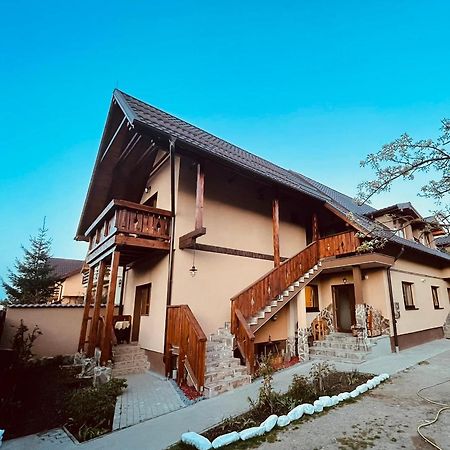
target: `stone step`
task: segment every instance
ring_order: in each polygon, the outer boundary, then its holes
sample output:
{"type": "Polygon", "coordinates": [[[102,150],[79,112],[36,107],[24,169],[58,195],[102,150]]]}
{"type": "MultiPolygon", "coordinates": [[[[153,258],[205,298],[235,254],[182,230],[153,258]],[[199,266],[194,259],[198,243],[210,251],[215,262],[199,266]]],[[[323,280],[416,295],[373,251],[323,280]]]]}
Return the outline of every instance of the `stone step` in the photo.
{"type": "Polygon", "coordinates": [[[215,370],[216,368],[241,367],[241,363],[239,358],[235,358],[233,357],[231,358],[222,359],[218,359],[207,361],[206,362],[206,370],[209,371],[215,370]]]}
{"type": "Polygon", "coordinates": [[[229,349],[227,349],[227,350],[206,352],[206,362],[213,361],[219,358],[220,359],[232,358],[233,356],[233,350],[229,349]]]}
{"type": "Polygon", "coordinates": [[[326,359],[332,358],[338,360],[342,360],[354,362],[362,362],[366,360],[367,356],[367,352],[359,351],[350,351],[338,349],[334,349],[320,348],[312,347],[310,350],[310,356],[319,357],[326,359]]]}
{"type": "Polygon", "coordinates": [[[217,382],[210,383],[204,386],[204,393],[205,397],[209,398],[214,397],[228,391],[236,388],[242,386],[251,382],[251,377],[248,375],[242,375],[240,376],[234,377],[227,379],[221,380],[217,382]]]}
{"type": "Polygon", "coordinates": [[[234,377],[245,375],[247,374],[247,368],[244,366],[237,366],[239,367],[217,368],[215,370],[207,371],[205,375],[205,384],[209,384],[234,377]]]}
{"type": "Polygon", "coordinates": [[[113,365],[113,367],[118,369],[121,368],[131,367],[136,366],[140,366],[144,367],[145,366],[149,363],[147,358],[144,358],[146,359],[118,361],[120,362],[115,361],[113,365]]]}
{"type": "Polygon", "coordinates": [[[145,353],[141,354],[142,353],[134,353],[136,354],[115,355],[113,359],[114,363],[125,362],[140,362],[140,361],[144,362],[148,361],[148,359],[145,353]]]}
{"type": "Polygon", "coordinates": [[[115,367],[112,371],[112,376],[116,378],[132,374],[136,374],[145,373],[149,370],[151,364],[147,364],[149,365],[145,367],[138,366],[134,366],[125,368],[115,369],[115,367]]]}
{"type": "Polygon", "coordinates": [[[122,345],[118,345],[113,348],[113,354],[116,355],[128,354],[135,353],[139,353],[144,351],[142,348],[137,345],[126,345],[120,344],[122,345]]]}

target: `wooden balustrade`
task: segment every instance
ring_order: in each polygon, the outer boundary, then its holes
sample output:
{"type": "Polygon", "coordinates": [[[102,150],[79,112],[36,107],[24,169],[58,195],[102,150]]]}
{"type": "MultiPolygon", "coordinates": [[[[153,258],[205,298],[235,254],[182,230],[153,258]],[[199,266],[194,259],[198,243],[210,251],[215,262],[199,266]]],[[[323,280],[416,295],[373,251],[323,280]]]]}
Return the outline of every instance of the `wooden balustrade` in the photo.
{"type": "Polygon", "coordinates": [[[286,289],[313,267],[323,258],[355,253],[359,245],[359,240],[355,235],[355,231],[350,231],[322,238],[310,244],[300,252],[273,269],[231,299],[231,331],[235,336],[242,355],[248,360],[252,359],[252,368],[254,364],[254,349],[253,343],[245,329],[243,323],[247,324],[248,320],[281,294],[286,289]]]}
{"type": "Polygon", "coordinates": [[[178,355],[177,378],[177,383],[180,384],[185,381],[185,368],[193,380],[195,386],[200,393],[203,389],[205,376],[206,340],[206,336],[203,331],[188,305],[175,305],[167,308],[166,340],[165,359],[166,375],[171,376],[173,366],[173,362],[174,355],[178,355]]]}
{"type": "Polygon", "coordinates": [[[169,250],[170,233],[171,213],[172,212],[122,200],[112,200],[90,227],[86,230],[86,235],[89,239],[89,249],[87,259],[88,263],[89,261],[96,258],[105,251],[115,245],[120,246],[144,247],[169,250]]]}
{"type": "Polygon", "coordinates": [[[236,319],[235,335],[236,343],[242,355],[245,355],[246,363],[247,368],[250,375],[253,375],[255,368],[255,361],[254,342],[255,338],[254,334],[250,328],[242,313],[238,308],[234,312],[236,319]]]}

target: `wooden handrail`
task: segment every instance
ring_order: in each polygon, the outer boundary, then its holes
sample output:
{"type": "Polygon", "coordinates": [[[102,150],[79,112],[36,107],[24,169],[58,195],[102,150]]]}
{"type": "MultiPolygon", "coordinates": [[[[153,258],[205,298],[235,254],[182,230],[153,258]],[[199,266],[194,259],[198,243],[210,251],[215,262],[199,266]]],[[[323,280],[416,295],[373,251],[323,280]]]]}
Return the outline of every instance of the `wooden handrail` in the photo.
{"type": "Polygon", "coordinates": [[[268,305],[293,283],[310,270],[323,258],[331,256],[337,256],[356,252],[359,245],[359,240],[355,235],[354,230],[325,237],[313,242],[298,253],[264,275],[236,295],[231,300],[231,332],[236,335],[237,342],[243,356],[246,360],[254,358],[254,344],[250,348],[247,344],[251,341],[248,331],[248,320],[268,305]]]}
{"type": "Polygon", "coordinates": [[[185,369],[188,371],[198,391],[203,391],[205,375],[206,353],[206,336],[197,320],[190,309],[188,305],[172,305],[167,307],[167,319],[166,340],[165,357],[166,375],[170,376],[172,369],[172,356],[176,348],[178,355],[178,362],[177,383],[182,384],[185,380],[185,369]]]}

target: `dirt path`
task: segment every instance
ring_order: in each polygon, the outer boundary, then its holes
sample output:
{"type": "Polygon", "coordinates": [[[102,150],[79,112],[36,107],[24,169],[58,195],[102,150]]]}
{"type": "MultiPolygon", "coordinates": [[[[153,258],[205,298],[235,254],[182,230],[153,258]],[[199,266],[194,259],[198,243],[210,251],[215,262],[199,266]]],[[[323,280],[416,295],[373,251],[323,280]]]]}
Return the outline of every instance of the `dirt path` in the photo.
{"type": "MultiPolygon", "coordinates": [[[[425,402],[416,395],[417,390],[429,385],[450,379],[450,350],[438,356],[423,362],[395,376],[387,383],[364,395],[355,403],[339,406],[320,416],[308,421],[301,421],[278,433],[260,446],[260,450],[321,449],[381,449],[432,449],[433,447],[422,440],[416,430],[418,425],[424,421],[433,419],[439,407],[425,402]]],[[[423,429],[423,433],[445,450],[450,450],[450,410],[442,412],[438,423],[423,429]]],[[[445,403],[450,404],[450,382],[423,392],[426,397],[445,403]]]]}

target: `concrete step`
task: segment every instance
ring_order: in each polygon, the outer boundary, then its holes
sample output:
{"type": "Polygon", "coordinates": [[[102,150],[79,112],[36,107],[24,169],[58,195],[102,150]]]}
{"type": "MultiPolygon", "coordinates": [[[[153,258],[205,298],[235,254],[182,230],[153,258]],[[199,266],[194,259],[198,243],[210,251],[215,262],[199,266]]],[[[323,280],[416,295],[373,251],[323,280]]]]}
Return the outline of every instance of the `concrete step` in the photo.
{"type": "Polygon", "coordinates": [[[239,367],[217,368],[215,370],[207,371],[205,375],[205,384],[211,384],[219,381],[241,376],[243,375],[247,375],[247,368],[244,366],[237,366],[239,367]]]}
{"type": "Polygon", "coordinates": [[[136,364],[144,364],[148,362],[148,358],[145,354],[144,355],[130,356],[127,357],[123,356],[122,357],[118,359],[116,356],[114,359],[114,366],[118,366],[117,367],[125,365],[136,364]]]}
{"type": "Polygon", "coordinates": [[[232,358],[233,356],[233,352],[231,349],[227,349],[227,350],[206,352],[206,364],[213,361],[217,359],[223,359],[232,358]]]}
{"type": "Polygon", "coordinates": [[[248,375],[243,375],[239,376],[233,377],[204,385],[204,395],[208,398],[214,397],[228,391],[236,388],[242,386],[251,382],[251,377],[248,375]]]}
{"type": "Polygon", "coordinates": [[[149,362],[146,367],[139,366],[135,366],[124,368],[117,369],[113,368],[112,372],[112,376],[116,378],[132,374],[136,374],[145,373],[149,370],[150,366],[149,362]]]}
{"type": "Polygon", "coordinates": [[[113,354],[116,355],[129,354],[134,353],[138,353],[144,351],[139,345],[131,344],[122,344],[115,346],[113,349],[113,354]]]}

